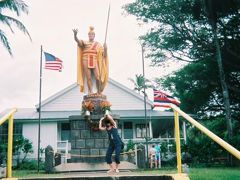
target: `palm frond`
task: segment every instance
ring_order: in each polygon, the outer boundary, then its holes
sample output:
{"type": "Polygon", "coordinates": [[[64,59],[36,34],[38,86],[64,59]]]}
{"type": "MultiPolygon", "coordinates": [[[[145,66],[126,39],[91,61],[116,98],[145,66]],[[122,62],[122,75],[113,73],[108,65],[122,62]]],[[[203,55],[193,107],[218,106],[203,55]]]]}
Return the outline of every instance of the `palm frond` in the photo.
{"type": "Polygon", "coordinates": [[[25,26],[19,21],[16,19],[9,16],[3,15],[1,13],[0,20],[0,21],[5,22],[7,23],[5,24],[8,24],[12,23],[18,27],[23,33],[27,35],[30,39],[31,41],[31,37],[25,26]]]}
{"type": "Polygon", "coordinates": [[[5,20],[4,14],[3,16],[0,12],[0,22],[7,25],[8,26],[12,33],[14,33],[13,29],[12,28],[10,23],[8,22],[10,21],[5,20]]]}
{"type": "Polygon", "coordinates": [[[18,15],[16,16],[20,16],[20,13],[23,12],[27,14],[28,14],[28,8],[27,4],[23,3],[25,2],[21,0],[4,0],[0,1],[0,11],[3,8],[9,9],[13,11],[18,15]]]}
{"type": "Polygon", "coordinates": [[[0,40],[3,44],[4,46],[12,57],[12,54],[13,56],[12,52],[9,41],[8,40],[4,32],[0,29],[0,40]]]}

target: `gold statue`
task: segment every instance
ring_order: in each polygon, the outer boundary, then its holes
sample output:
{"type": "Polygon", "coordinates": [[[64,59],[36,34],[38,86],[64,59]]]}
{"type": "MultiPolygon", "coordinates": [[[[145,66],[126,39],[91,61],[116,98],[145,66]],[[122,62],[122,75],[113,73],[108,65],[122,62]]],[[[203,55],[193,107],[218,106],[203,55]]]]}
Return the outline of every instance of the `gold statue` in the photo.
{"type": "Polygon", "coordinates": [[[107,83],[108,79],[108,65],[107,46],[105,42],[103,46],[98,42],[94,41],[95,36],[94,27],[90,27],[90,30],[88,34],[89,40],[90,41],[86,41],[80,40],[77,37],[78,30],[73,28],[74,38],[78,45],[77,50],[78,48],[77,65],[77,82],[80,86],[80,90],[81,92],[85,92],[84,82],[87,81],[88,90],[88,94],[94,94],[93,90],[92,75],[93,77],[96,82],[97,94],[101,94],[103,91],[107,83]]]}

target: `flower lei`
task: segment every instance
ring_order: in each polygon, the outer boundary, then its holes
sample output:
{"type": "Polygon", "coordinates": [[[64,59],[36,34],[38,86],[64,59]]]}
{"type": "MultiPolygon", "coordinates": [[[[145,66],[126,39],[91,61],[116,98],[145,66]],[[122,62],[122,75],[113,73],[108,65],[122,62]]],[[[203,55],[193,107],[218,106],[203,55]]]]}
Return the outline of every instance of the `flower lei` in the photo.
{"type": "Polygon", "coordinates": [[[88,126],[91,130],[96,131],[100,130],[99,129],[99,122],[98,121],[94,121],[89,118],[91,117],[87,117],[88,126]]]}
{"type": "Polygon", "coordinates": [[[84,101],[82,105],[82,111],[83,115],[86,111],[89,111],[91,114],[94,110],[94,103],[90,101],[84,101]]]}
{"type": "Polygon", "coordinates": [[[108,101],[103,101],[100,106],[102,112],[104,113],[107,111],[105,110],[111,111],[111,107],[110,109],[111,105],[108,101]]]}
{"type": "MultiPolygon", "coordinates": [[[[83,114],[87,113],[85,112],[88,111],[92,114],[94,110],[94,103],[90,101],[83,101],[82,106],[82,114],[83,114]]],[[[90,119],[90,116],[85,116],[86,119],[89,127],[90,129],[95,131],[99,130],[99,123],[90,119]]]]}

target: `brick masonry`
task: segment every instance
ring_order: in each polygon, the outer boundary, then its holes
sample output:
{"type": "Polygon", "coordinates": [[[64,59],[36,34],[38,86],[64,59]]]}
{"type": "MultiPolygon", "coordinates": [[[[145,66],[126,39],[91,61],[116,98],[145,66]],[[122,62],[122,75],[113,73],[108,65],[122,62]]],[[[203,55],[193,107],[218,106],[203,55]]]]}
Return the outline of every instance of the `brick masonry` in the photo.
{"type": "MultiPolygon", "coordinates": [[[[70,116],[69,118],[70,120],[71,130],[71,140],[70,138],[71,146],[71,154],[82,155],[105,155],[108,147],[108,139],[107,132],[105,131],[94,131],[90,130],[86,121],[82,116],[70,116]]],[[[105,162],[105,157],[90,158],[76,157],[72,157],[70,161],[71,162],[86,162],[90,163],[97,162],[105,162]]],[[[91,117],[92,120],[98,121],[101,117],[102,116],[96,116],[96,115],[91,117]]],[[[120,119],[118,115],[112,115],[115,120],[116,120],[120,119]]]]}

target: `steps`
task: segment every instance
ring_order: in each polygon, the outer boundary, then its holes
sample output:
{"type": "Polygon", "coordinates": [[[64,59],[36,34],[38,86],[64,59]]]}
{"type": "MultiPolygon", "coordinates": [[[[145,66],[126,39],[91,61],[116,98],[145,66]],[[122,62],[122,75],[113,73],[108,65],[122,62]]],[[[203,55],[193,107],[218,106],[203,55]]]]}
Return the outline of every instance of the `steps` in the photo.
{"type": "MultiPolygon", "coordinates": [[[[109,165],[107,163],[103,162],[104,163],[67,163],[61,164],[53,168],[56,173],[67,172],[81,172],[98,171],[107,171],[109,169],[109,165]]],[[[133,170],[137,169],[137,166],[132,163],[125,161],[121,161],[121,163],[119,167],[120,170],[133,170]]]]}

